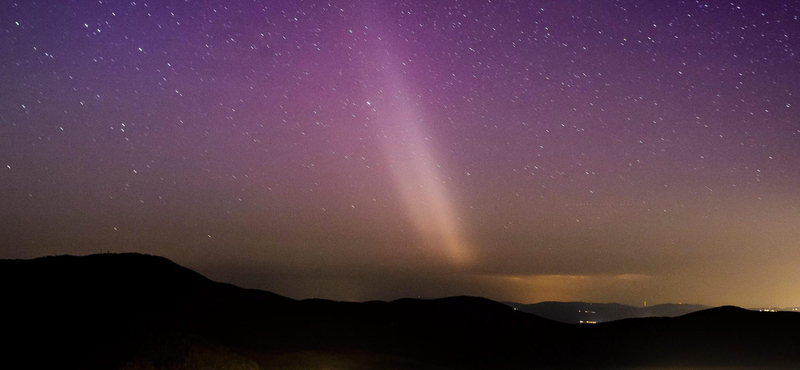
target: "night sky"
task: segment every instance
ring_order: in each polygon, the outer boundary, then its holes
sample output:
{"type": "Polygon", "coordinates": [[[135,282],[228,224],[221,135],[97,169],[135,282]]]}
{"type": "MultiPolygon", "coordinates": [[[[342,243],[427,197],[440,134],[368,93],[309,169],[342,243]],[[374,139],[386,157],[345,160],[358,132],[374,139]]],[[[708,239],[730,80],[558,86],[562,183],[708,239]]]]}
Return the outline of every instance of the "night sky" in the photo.
{"type": "Polygon", "coordinates": [[[358,300],[471,295],[526,303],[548,300],[577,300],[634,304],[675,302],[751,306],[800,306],[800,1],[399,1],[54,1],[2,1],[0,15],[0,258],[31,258],[46,255],[130,251],[162,255],[217,280],[299,298],[358,300]]]}

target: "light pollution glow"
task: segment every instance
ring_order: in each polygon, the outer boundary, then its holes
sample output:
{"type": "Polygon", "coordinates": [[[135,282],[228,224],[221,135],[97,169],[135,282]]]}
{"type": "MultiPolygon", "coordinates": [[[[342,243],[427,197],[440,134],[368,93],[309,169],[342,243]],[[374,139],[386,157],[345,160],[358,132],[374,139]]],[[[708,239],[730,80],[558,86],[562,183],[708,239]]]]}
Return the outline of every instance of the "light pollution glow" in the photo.
{"type": "Polygon", "coordinates": [[[796,4],[785,1],[698,4],[684,1],[431,1],[165,0],[153,2],[5,2],[0,5],[0,87],[0,258],[28,258],[64,253],[138,252],[162,255],[214,279],[294,297],[361,300],[466,294],[526,303],[546,299],[629,303],[678,302],[751,307],[800,305],[800,186],[800,26],[796,4]]]}

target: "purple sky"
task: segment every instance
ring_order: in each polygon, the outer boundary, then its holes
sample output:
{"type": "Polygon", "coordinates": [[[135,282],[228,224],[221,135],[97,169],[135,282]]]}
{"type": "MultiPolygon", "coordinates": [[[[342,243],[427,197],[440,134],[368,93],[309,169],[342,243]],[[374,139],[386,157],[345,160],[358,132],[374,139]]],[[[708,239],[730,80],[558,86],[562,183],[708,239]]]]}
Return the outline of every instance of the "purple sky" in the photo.
{"type": "Polygon", "coordinates": [[[637,304],[675,302],[753,306],[800,306],[800,29],[799,1],[703,2],[675,1],[176,1],[54,1],[3,1],[0,15],[0,258],[30,258],[44,255],[134,251],[162,255],[215,279],[290,296],[358,300],[467,294],[512,301],[579,300],[637,304]]]}

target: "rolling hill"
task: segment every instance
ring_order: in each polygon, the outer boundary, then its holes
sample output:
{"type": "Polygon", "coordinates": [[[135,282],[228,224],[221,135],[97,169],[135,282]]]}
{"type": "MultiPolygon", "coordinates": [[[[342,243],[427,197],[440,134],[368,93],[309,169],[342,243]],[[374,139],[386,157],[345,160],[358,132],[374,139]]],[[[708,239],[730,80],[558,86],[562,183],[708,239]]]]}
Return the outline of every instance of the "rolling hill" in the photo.
{"type": "Polygon", "coordinates": [[[675,318],[628,319],[595,325],[570,325],[542,318],[487,299],[472,297],[454,297],[430,300],[404,299],[388,302],[351,303],[322,300],[295,300],[264,291],[244,289],[210,280],[165,258],[138,254],[104,254],[79,257],[71,256],[44,257],[31,260],[0,260],[0,292],[3,304],[3,350],[0,360],[0,368],[207,369],[523,369],[546,368],[777,368],[796,369],[800,361],[800,314],[785,312],[755,312],[733,307],[711,308],[675,318]]]}
{"type": "Polygon", "coordinates": [[[610,303],[564,302],[543,302],[532,304],[523,304],[511,302],[506,302],[506,304],[516,309],[552,320],[564,323],[576,324],[589,322],[596,323],[606,322],[631,318],[660,317],[675,317],[710,308],[708,306],[689,304],[663,304],[646,307],[636,307],[622,304],[610,303]]]}

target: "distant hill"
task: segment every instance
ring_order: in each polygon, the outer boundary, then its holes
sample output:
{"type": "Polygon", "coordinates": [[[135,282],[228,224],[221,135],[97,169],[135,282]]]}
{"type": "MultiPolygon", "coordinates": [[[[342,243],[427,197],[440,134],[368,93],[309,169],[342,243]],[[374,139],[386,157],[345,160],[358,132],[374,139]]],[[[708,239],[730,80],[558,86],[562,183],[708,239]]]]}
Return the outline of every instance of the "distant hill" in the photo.
{"type": "Polygon", "coordinates": [[[687,304],[663,304],[646,307],[637,307],[613,303],[559,302],[544,302],[532,304],[523,304],[511,302],[504,303],[520,311],[529,313],[559,322],[572,324],[589,323],[598,323],[633,318],[658,317],[675,317],[710,308],[708,306],[687,304]]]}
{"type": "Polygon", "coordinates": [[[628,319],[595,325],[568,325],[536,316],[487,299],[471,297],[455,297],[431,300],[403,299],[391,302],[350,303],[321,300],[294,300],[264,291],[242,289],[228,284],[218,283],[160,257],[135,254],[105,254],[81,257],[63,256],[24,260],[0,260],[0,294],[2,309],[0,368],[163,369],[519,369],[720,368],[796,369],[800,361],[800,314],[788,312],[764,313],[729,307],[711,308],[675,318],[628,319]]]}

